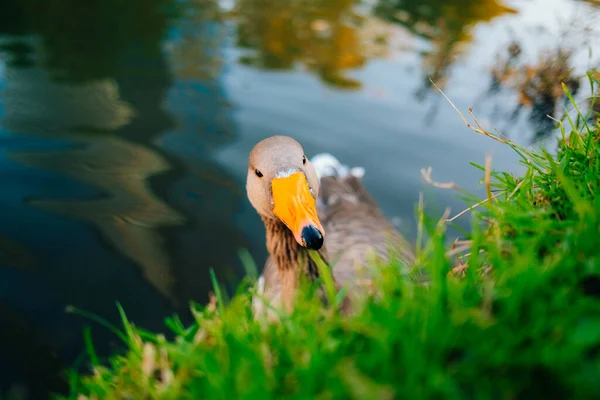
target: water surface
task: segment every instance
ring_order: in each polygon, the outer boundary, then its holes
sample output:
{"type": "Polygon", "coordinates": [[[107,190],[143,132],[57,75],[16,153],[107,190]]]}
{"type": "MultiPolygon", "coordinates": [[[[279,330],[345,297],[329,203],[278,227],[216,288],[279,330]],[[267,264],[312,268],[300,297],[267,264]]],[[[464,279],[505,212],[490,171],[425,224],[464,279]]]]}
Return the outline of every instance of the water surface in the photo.
{"type": "MultiPolygon", "coordinates": [[[[424,191],[428,212],[436,216],[449,206],[454,214],[465,207],[452,191],[432,188],[421,178],[421,168],[433,167],[433,178],[479,193],[481,173],[468,162],[484,163],[485,154],[492,154],[494,168],[518,171],[517,156],[506,147],[471,131],[429,81],[433,79],[464,113],[472,105],[480,123],[528,146],[548,142],[548,113],[559,115],[562,104],[524,101],[518,90],[493,80],[492,71],[506,59],[509,43],[519,43],[521,63],[534,65],[541,56],[563,46],[575,50],[567,63],[577,74],[598,63],[597,46],[591,41],[599,16],[596,1],[541,0],[525,1],[477,0],[383,0],[360,3],[349,0],[232,0],[227,2],[154,0],[5,0],[0,19],[0,314],[1,389],[25,387],[34,398],[43,398],[48,390],[64,390],[58,374],[82,353],[82,329],[90,321],[64,312],[67,306],[78,307],[117,323],[116,300],[121,303],[134,323],[152,330],[162,330],[164,317],[176,311],[186,315],[189,300],[204,302],[210,289],[209,268],[233,288],[243,274],[237,251],[245,247],[260,264],[265,260],[264,229],[245,196],[246,159],[251,146],[268,135],[285,134],[300,140],[308,155],[328,151],[348,165],[366,167],[365,183],[389,218],[412,240],[415,234],[414,208],[420,193],[424,191]]],[[[98,325],[92,325],[96,344],[101,355],[119,346],[116,338],[98,325]]],[[[469,219],[459,219],[458,228],[469,228],[469,219]]]]}

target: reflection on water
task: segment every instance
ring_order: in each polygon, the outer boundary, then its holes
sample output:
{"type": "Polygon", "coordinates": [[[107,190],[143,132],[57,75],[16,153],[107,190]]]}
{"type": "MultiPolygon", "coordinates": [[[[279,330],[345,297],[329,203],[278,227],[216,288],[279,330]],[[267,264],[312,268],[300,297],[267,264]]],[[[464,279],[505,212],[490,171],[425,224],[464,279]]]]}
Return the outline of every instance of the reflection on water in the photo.
{"type": "MultiPolygon", "coordinates": [[[[449,192],[432,192],[421,182],[419,169],[432,165],[437,181],[451,181],[468,188],[481,177],[465,161],[481,162],[484,152],[493,151],[498,168],[513,168],[514,155],[483,138],[465,136],[465,128],[452,109],[439,102],[433,110],[414,103],[432,93],[429,78],[449,90],[461,109],[480,102],[474,94],[488,83],[495,61],[486,48],[503,49],[509,41],[495,40],[505,28],[493,28],[522,15],[501,0],[455,1],[238,0],[227,10],[217,0],[90,0],[6,0],[0,17],[0,184],[3,188],[0,206],[0,308],[3,337],[0,352],[14,358],[16,349],[39,349],[39,362],[29,372],[26,367],[5,373],[0,365],[0,392],[13,383],[41,399],[45,389],[61,387],[57,369],[72,362],[81,352],[83,319],[63,313],[70,304],[118,323],[114,302],[119,300],[135,323],[152,330],[161,329],[164,316],[179,311],[186,319],[188,300],[205,301],[211,286],[208,269],[213,267],[219,279],[235,286],[243,272],[236,251],[248,247],[260,265],[265,256],[263,227],[243,193],[248,151],[256,142],[273,133],[298,137],[309,154],[328,150],[349,164],[366,167],[365,184],[405,234],[411,238],[413,205],[423,189],[432,215],[450,206],[455,213],[465,206],[449,192]],[[481,36],[476,28],[492,29],[481,36]]],[[[106,354],[116,339],[98,327],[93,335],[100,354],[106,354]]],[[[591,4],[573,0],[552,0],[559,4],[591,4]]],[[[513,109],[519,101],[499,99],[513,109]]],[[[524,127],[515,119],[515,130],[524,127]]],[[[469,228],[466,218],[459,227],[469,228]]]]}
{"type": "Polygon", "coordinates": [[[29,31],[39,36],[43,45],[44,65],[53,75],[55,79],[73,82],[82,82],[114,76],[123,69],[123,56],[132,45],[138,45],[147,50],[158,45],[167,27],[168,18],[175,15],[174,0],[168,0],[94,0],[82,2],[75,0],[10,0],[8,8],[13,8],[13,13],[5,14],[7,19],[11,19],[15,14],[23,19],[22,25],[16,28],[29,31]]]}
{"type": "Polygon", "coordinates": [[[443,87],[447,79],[448,69],[457,60],[457,56],[466,48],[473,39],[472,30],[477,24],[490,21],[502,15],[516,13],[515,9],[503,5],[501,0],[470,0],[451,2],[443,0],[426,0],[422,1],[400,0],[379,0],[376,9],[377,14],[397,22],[418,36],[429,40],[431,49],[423,52],[423,86],[418,92],[418,97],[423,97],[426,90],[430,88],[430,79],[434,81],[438,86],[443,87]]]}
{"type": "Polygon", "coordinates": [[[228,28],[218,22],[218,8],[214,2],[194,0],[180,10],[186,15],[169,34],[165,41],[165,53],[174,81],[166,96],[165,102],[175,123],[173,127],[162,134],[159,140],[160,147],[176,157],[177,161],[187,173],[176,182],[169,181],[168,195],[171,204],[184,213],[188,221],[183,229],[169,232],[171,252],[178,277],[177,293],[183,303],[191,299],[204,298],[212,286],[208,277],[208,269],[213,268],[218,277],[225,283],[234,285],[239,279],[242,269],[237,253],[240,248],[252,248],[254,241],[262,251],[262,238],[248,238],[234,218],[241,209],[249,207],[245,196],[244,181],[239,175],[232,175],[230,171],[214,159],[214,153],[220,148],[236,140],[238,135],[233,119],[234,110],[223,84],[226,75],[225,48],[230,41],[228,28]]]}
{"type": "Polygon", "coordinates": [[[339,88],[360,88],[360,82],[346,75],[343,70],[362,67],[368,58],[384,57],[389,54],[389,44],[394,30],[391,25],[376,17],[360,13],[356,10],[357,0],[318,0],[314,1],[294,0],[284,2],[277,0],[238,0],[234,11],[239,23],[237,31],[237,46],[254,51],[243,56],[241,61],[249,65],[270,69],[293,69],[298,62],[315,73],[325,82],[339,88]]]}
{"type": "Polygon", "coordinates": [[[531,112],[528,118],[535,130],[534,141],[545,138],[553,129],[555,121],[548,117],[557,115],[557,107],[567,105],[569,100],[561,84],[565,84],[572,96],[576,96],[579,91],[581,77],[576,76],[571,62],[573,54],[572,50],[559,48],[555,51],[544,54],[532,65],[519,63],[520,47],[516,42],[508,47],[508,55],[505,61],[500,61],[492,70],[492,84],[489,93],[499,92],[501,84],[518,92],[518,103],[510,120],[515,121],[521,111],[525,108],[530,108],[531,112]]]}
{"type": "MultiPolygon", "coordinates": [[[[476,103],[497,102],[497,110],[503,109],[508,112],[501,117],[509,124],[516,125],[524,116],[533,132],[530,140],[532,144],[547,144],[557,126],[556,119],[563,117],[565,109],[573,109],[561,84],[565,84],[571,95],[581,103],[579,107],[584,113],[589,111],[593,115],[592,104],[589,108],[586,99],[591,96],[587,74],[587,70],[600,67],[600,59],[595,55],[600,14],[593,12],[594,8],[578,7],[574,11],[558,19],[558,34],[546,35],[552,40],[539,48],[535,54],[524,52],[522,45],[527,42],[525,34],[513,35],[512,41],[495,53],[494,64],[489,67],[491,78],[490,87],[480,95],[476,103]],[[508,92],[514,94],[514,101],[507,101],[503,95],[508,92]]],[[[533,33],[537,34],[543,28],[539,28],[533,33]]]]}
{"type": "MultiPolygon", "coordinates": [[[[214,15],[214,4],[205,1],[176,6],[172,1],[95,1],[89,2],[9,1],[8,8],[20,23],[0,23],[0,58],[0,138],[6,145],[0,157],[1,179],[7,195],[1,200],[0,253],[7,256],[0,261],[0,294],[28,318],[28,325],[13,319],[4,320],[6,333],[19,329],[38,330],[58,357],[72,361],[82,348],[82,319],[65,315],[64,310],[69,304],[89,311],[118,324],[113,302],[120,301],[134,321],[149,328],[161,329],[163,317],[174,311],[186,311],[189,300],[204,301],[211,286],[207,268],[215,267],[218,277],[239,279],[240,271],[236,250],[251,247],[230,218],[243,201],[241,185],[209,159],[214,148],[235,138],[227,112],[230,108],[220,84],[221,72],[215,52],[221,51],[223,38],[207,27],[214,15]],[[186,13],[188,25],[175,24],[186,13]]],[[[61,387],[46,383],[61,371],[40,369],[41,377],[31,378],[34,368],[15,374],[0,373],[0,394],[10,384],[33,394],[61,387]]],[[[23,342],[12,343],[20,338],[12,335],[0,345],[21,348],[35,345],[31,335],[22,335],[23,342]]],[[[99,352],[104,354],[115,339],[95,329],[99,352]]],[[[45,362],[40,352],[40,367],[45,362]]]]}
{"type": "Polygon", "coordinates": [[[45,72],[35,69],[14,69],[9,66],[5,72],[8,84],[3,94],[4,114],[1,127],[14,134],[28,134],[34,132],[68,140],[73,145],[69,149],[54,151],[30,151],[9,153],[8,156],[26,166],[55,171],[64,176],[72,177],[99,190],[102,194],[99,198],[80,200],[47,199],[41,198],[28,199],[28,204],[39,207],[80,220],[87,221],[97,227],[113,246],[140,266],[148,280],[165,296],[172,297],[173,278],[169,268],[169,259],[162,245],[162,239],[156,228],[165,225],[183,223],[183,217],[156,196],[148,186],[147,178],[170,168],[166,160],[150,148],[125,140],[111,133],[131,122],[134,115],[133,109],[120,99],[116,82],[108,79],[96,80],[72,86],[50,81],[45,72]]]}
{"type": "Polygon", "coordinates": [[[243,62],[253,66],[270,69],[293,69],[298,61],[317,74],[326,82],[341,88],[357,88],[361,86],[360,82],[344,75],[343,70],[362,67],[369,58],[387,57],[393,52],[401,52],[401,47],[395,43],[396,48],[390,48],[393,38],[403,37],[406,42],[411,38],[386,20],[407,28],[412,33],[429,41],[433,50],[423,52],[424,86],[429,87],[429,77],[442,86],[446,78],[447,70],[455,61],[458,54],[472,39],[471,29],[478,23],[487,22],[504,14],[517,13],[514,9],[505,6],[498,0],[450,2],[442,0],[415,1],[407,0],[379,0],[374,7],[374,15],[365,14],[362,8],[358,9],[356,0],[331,0],[309,1],[295,0],[283,2],[276,0],[238,0],[236,4],[235,14],[238,18],[237,43],[240,47],[255,50],[241,58],[243,62]]]}

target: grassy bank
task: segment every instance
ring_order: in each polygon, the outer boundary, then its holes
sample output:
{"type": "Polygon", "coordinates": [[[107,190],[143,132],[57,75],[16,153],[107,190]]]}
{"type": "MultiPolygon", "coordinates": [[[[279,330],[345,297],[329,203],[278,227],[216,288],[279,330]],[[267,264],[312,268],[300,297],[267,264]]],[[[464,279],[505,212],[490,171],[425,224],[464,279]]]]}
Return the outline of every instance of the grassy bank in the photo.
{"type": "Polygon", "coordinates": [[[262,325],[252,319],[248,279],[233,299],[225,304],[216,290],[216,301],[206,306],[193,305],[196,324],[185,327],[172,318],[167,322],[178,336],[173,342],[136,328],[125,322],[121,335],[129,350],[111,359],[109,364],[98,361],[89,345],[93,374],[86,376],[71,375],[72,398],[85,399],[123,398],[140,399],[272,399],[279,398],[316,399],[469,398],[492,399],[537,398],[591,398],[600,396],[600,200],[595,196],[600,189],[600,125],[585,118],[562,124],[563,134],[555,154],[529,151],[506,141],[521,156],[527,172],[520,178],[479,165],[488,198],[472,200],[473,229],[470,236],[449,251],[444,243],[447,220],[431,221],[418,209],[421,234],[418,243],[418,267],[426,269],[432,281],[428,287],[413,283],[410,276],[398,273],[398,265],[384,266],[375,286],[381,290],[356,317],[341,317],[331,308],[323,308],[309,291],[293,315],[283,318],[280,324],[262,325]]]}

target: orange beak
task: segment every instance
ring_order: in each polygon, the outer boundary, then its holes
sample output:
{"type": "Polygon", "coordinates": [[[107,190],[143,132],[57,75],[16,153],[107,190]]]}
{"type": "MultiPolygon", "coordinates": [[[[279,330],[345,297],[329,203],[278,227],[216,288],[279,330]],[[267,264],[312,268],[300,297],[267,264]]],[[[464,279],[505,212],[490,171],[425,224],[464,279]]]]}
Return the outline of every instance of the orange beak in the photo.
{"type": "Polygon", "coordinates": [[[315,199],[310,192],[308,184],[305,175],[300,171],[286,177],[272,179],[272,193],[274,204],[274,213],[292,232],[296,240],[301,246],[315,250],[319,249],[323,246],[324,231],[317,215],[315,199]]]}

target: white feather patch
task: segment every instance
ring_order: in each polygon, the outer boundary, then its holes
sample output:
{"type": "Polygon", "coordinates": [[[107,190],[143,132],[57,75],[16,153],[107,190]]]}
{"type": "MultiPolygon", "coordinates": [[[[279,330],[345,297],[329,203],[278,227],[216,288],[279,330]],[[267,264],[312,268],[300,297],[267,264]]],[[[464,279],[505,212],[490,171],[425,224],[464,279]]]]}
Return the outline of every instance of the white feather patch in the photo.
{"type": "Polygon", "coordinates": [[[350,169],[347,165],[341,164],[337,158],[328,153],[319,153],[311,158],[311,162],[319,179],[326,176],[330,176],[342,178],[351,175],[356,177],[361,180],[365,173],[365,169],[362,167],[354,167],[350,169]]]}
{"type": "Polygon", "coordinates": [[[365,173],[365,169],[362,167],[352,167],[349,174],[359,179],[362,179],[365,173]]]}
{"type": "Polygon", "coordinates": [[[287,169],[278,171],[275,177],[278,178],[284,178],[289,176],[297,172],[299,172],[294,168],[291,168],[287,169]]]}

